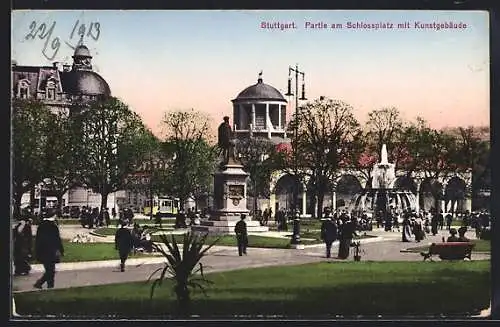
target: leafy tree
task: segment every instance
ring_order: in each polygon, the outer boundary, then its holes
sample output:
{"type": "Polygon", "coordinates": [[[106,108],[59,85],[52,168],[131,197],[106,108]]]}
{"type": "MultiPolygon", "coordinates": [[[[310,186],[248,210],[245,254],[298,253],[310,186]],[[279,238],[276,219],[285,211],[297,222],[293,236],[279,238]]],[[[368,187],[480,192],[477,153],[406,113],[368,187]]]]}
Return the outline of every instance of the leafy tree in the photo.
{"type": "Polygon", "coordinates": [[[273,143],[269,140],[264,138],[246,138],[237,141],[236,151],[244,167],[244,170],[249,173],[249,181],[251,193],[254,198],[254,209],[257,209],[257,201],[260,196],[269,197],[269,183],[271,176],[271,174],[275,167],[272,165],[272,161],[268,160],[274,151],[275,147],[273,143]]]}
{"type": "Polygon", "coordinates": [[[321,98],[308,103],[300,108],[297,115],[291,121],[292,128],[297,130],[297,137],[291,142],[294,146],[296,159],[304,174],[308,174],[314,186],[314,193],[318,200],[318,216],[322,216],[323,199],[330,186],[330,181],[335,180],[344,161],[348,160],[353,145],[352,141],[359,134],[360,126],[354,115],[352,106],[341,101],[325,98],[321,98]]]}
{"type": "Polygon", "coordinates": [[[190,312],[191,306],[190,288],[194,289],[199,288],[205,295],[205,290],[204,286],[213,282],[205,278],[203,271],[203,266],[200,260],[206,255],[207,251],[217,243],[219,239],[204,247],[208,234],[200,234],[189,232],[184,234],[182,244],[181,250],[174,235],[160,235],[161,240],[161,244],[154,244],[155,249],[165,257],[166,261],[164,267],[159,268],[151,274],[147,282],[160,271],[160,276],[152,283],[150,297],[153,298],[156,287],[162,285],[164,279],[169,279],[173,281],[173,289],[176,295],[177,301],[177,314],[183,317],[188,317],[190,312]]]}
{"type": "Polygon", "coordinates": [[[47,159],[47,152],[50,148],[49,129],[49,123],[51,120],[51,112],[45,105],[38,101],[21,99],[14,99],[12,103],[12,120],[13,132],[12,136],[13,170],[12,176],[14,204],[14,217],[19,218],[20,214],[20,208],[22,195],[29,190],[32,190],[36,185],[42,181],[48,165],[47,159]]]}
{"type": "Polygon", "coordinates": [[[207,191],[207,187],[212,182],[211,174],[214,168],[214,161],[217,155],[217,151],[216,147],[210,144],[211,139],[210,130],[210,121],[209,117],[192,109],[187,111],[178,111],[166,113],[162,121],[165,137],[164,143],[168,145],[168,149],[173,155],[169,168],[169,172],[166,177],[164,187],[165,192],[179,198],[183,206],[188,198],[199,196],[207,191]]]}
{"type": "Polygon", "coordinates": [[[81,134],[82,141],[78,150],[81,151],[79,168],[83,184],[101,195],[101,209],[106,208],[108,195],[113,192],[122,189],[128,176],[141,164],[146,156],[151,139],[151,135],[144,126],[139,116],[130,110],[128,106],[116,98],[110,97],[82,105],[74,115],[81,134]]]}
{"type": "Polygon", "coordinates": [[[44,176],[48,179],[48,183],[45,183],[45,187],[55,193],[58,201],[59,212],[61,212],[62,200],[64,194],[74,186],[78,184],[79,180],[78,165],[80,152],[76,150],[80,141],[79,136],[75,128],[73,119],[66,112],[56,112],[51,114],[51,119],[48,123],[49,135],[50,143],[48,144],[49,148],[47,152],[47,157],[48,166],[44,176]]]}

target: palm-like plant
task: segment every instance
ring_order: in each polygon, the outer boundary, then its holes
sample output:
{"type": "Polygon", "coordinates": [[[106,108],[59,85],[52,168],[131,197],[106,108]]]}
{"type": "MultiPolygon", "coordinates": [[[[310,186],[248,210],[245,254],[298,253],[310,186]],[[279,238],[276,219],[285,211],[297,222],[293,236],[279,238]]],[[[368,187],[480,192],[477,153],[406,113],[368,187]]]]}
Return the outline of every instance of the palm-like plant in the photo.
{"type": "Polygon", "coordinates": [[[148,280],[148,283],[154,275],[161,271],[160,275],[153,283],[151,287],[150,299],[152,299],[156,287],[161,285],[164,279],[171,279],[174,283],[173,288],[177,298],[178,313],[183,316],[187,316],[190,311],[190,288],[194,289],[198,288],[206,295],[204,286],[208,284],[213,284],[213,282],[205,278],[203,272],[203,264],[199,262],[209,249],[217,243],[220,239],[217,239],[212,243],[204,247],[208,235],[207,233],[201,234],[199,233],[189,232],[183,235],[182,249],[180,249],[174,235],[160,235],[161,243],[165,245],[169,252],[165,251],[162,245],[154,244],[154,248],[164,256],[166,260],[164,267],[160,267],[152,273],[148,280]]]}

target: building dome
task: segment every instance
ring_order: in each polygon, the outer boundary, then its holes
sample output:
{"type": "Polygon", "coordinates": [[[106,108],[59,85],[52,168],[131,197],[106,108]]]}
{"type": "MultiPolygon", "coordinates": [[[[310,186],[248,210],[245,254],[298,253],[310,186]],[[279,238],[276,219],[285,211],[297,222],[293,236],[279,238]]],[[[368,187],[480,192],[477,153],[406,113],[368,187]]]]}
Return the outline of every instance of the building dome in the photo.
{"type": "Polygon", "coordinates": [[[84,45],[80,45],[76,47],[73,57],[91,57],[89,49],[84,45]]]}
{"type": "Polygon", "coordinates": [[[267,84],[263,83],[262,78],[259,78],[257,83],[253,85],[248,87],[239,93],[237,97],[233,101],[259,100],[264,101],[279,101],[286,102],[286,101],[282,94],[275,88],[267,84]]]}
{"type": "Polygon", "coordinates": [[[104,95],[108,96],[112,94],[111,93],[108,83],[98,74],[92,71],[88,71],[84,70],[78,71],[79,70],[66,73],[63,76],[63,83],[65,90],[65,92],[74,95],[104,95]]]}

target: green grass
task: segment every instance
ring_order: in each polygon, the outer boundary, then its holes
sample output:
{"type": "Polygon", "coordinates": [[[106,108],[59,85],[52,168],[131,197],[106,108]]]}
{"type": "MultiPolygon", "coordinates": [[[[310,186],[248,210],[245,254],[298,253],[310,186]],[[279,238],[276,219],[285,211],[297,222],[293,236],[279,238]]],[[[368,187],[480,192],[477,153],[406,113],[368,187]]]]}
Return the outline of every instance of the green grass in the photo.
{"type": "MultiPolygon", "coordinates": [[[[219,318],[267,316],[275,315],[296,318],[318,317],[333,318],[337,315],[352,317],[360,315],[367,317],[425,316],[430,317],[462,317],[476,313],[490,305],[490,265],[489,261],[468,262],[365,262],[319,263],[293,266],[258,268],[209,274],[205,276],[215,283],[207,288],[207,298],[199,291],[193,293],[192,313],[202,318],[219,318]]],[[[121,318],[170,317],[175,307],[175,297],[168,282],[156,289],[153,301],[149,301],[150,283],[138,282],[15,294],[17,313],[36,315],[96,316],[121,318]]]]}
{"type": "MultiPolygon", "coordinates": [[[[292,238],[282,238],[270,237],[254,235],[248,235],[248,247],[261,248],[276,248],[287,249],[291,248],[290,242],[292,238]]],[[[216,245],[227,246],[237,246],[236,236],[232,235],[222,235],[216,245]]],[[[218,238],[217,236],[208,236],[206,240],[206,244],[210,244],[218,238]]],[[[321,242],[315,241],[304,240],[301,244],[307,245],[320,243],[321,242]]],[[[152,240],[155,242],[161,242],[160,235],[152,235],[152,240]]],[[[178,243],[182,243],[183,235],[173,235],[178,243]]],[[[169,235],[169,240],[171,239],[169,235]]]]}
{"type": "MultiPolygon", "coordinates": [[[[80,225],[80,219],[78,218],[58,218],[56,222],[60,225],[80,225]]],[[[153,225],[155,224],[155,220],[145,219],[134,219],[134,223],[137,223],[141,225],[145,224],[148,225],[153,225]]],[[[162,218],[162,223],[168,224],[172,224],[175,222],[175,218],[162,218]]],[[[111,219],[111,225],[116,226],[118,219],[111,219]]]]}
{"type": "MultiPolygon", "coordinates": [[[[491,241],[483,240],[472,240],[472,241],[475,245],[472,251],[473,252],[491,252],[491,241]]],[[[417,252],[428,251],[429,247],[429,245],[424,245],[426,246],[415,247],[407,249],[407,251],[412,252],[417,252]]]]}
{"type": "MultiPolygon", "coordinates": [[[[61,262],[77,262],[88,261],[111,260],[118,260],[119,256],[118,252],[115,248],[113,243],[72,243],[68,241],[63,241],[64,250],[64,256],[61,257],[61,262]]],[[[143,253],[138,253],[134,256],[131,252],[131,257],[135,258],[152,256],[154,254],[143,253]]],[[[40,263],[35,261],[34,263],[40,263]]]]}
{"type": "MultiPolygon", "coordinates": [[[[94,229],[94,233],[99,235],[106,236],[113,236],[116,234],[117,228],[115,227],[102,227],[95,230],[94,229]]],[[[152,227],[149,229],[152,229],[160,231],[171,231],[175,229],[171,228],[167,228],[165,227],[159,228],[155,227],[152,225],[147,225],[152,227]]]]}

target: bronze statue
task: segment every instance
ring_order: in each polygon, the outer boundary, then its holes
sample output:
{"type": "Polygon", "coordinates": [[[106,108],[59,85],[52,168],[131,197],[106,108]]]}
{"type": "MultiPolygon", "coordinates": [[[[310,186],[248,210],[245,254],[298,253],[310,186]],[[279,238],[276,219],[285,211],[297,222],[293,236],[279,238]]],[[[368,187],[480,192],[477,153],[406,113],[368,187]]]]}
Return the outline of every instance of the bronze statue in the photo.
{"type": "Polygon", "coordinates": [[[225,116],[223,122],[219,125],[218,132],[218,147],[220,148],[220,152],[223,156],[223,164],[228,164],[231,155],[233,160],[235,159],[234,152],[234,144],[233,135],[231,127],[229,123],[229,117],[225,116]]]}

